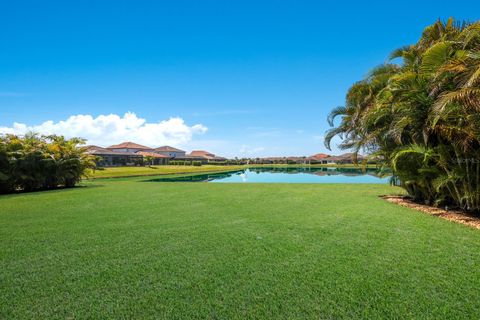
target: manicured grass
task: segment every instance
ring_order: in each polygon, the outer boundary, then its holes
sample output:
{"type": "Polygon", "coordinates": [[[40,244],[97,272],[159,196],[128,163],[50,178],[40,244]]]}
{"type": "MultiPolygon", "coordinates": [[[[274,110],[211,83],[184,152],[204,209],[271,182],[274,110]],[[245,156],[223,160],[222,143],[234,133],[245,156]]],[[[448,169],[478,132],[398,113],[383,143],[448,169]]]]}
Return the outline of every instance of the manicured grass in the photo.
{"type": "MultiPolygon", "coordinates": [[[[94,179],[101,178],[129,177],[158,175],[169,174],[194,173],[201,172],[212,172],[229,171],[252,167],[310,167],[314,168],[323,167],[354,168],[362,168],[359,166],[350,164],[346,165],[321,165],[315,164],[317,165],[226,165],[213,165],[191,166],[167,166],[163,165],[159,166],[120,167],[110,167],[92,172],[89,177],[94,179]]],[[[374,168],[376,165],[368,165],[369,168],[374,168]]]]}
{"type": "Polygon", "coordinates": [[[88,181],[85,188],[0,196],[0,319],[104,318],[167,319],[215,318],[222,319],[328,319],[441,318],[472,319],[480,315],[480,232],[476,230],[386,202],[377,196],[400,191],[386,185],[224,184],[194,183],[165,183],[145,182],[145,177],[88,181]]]}

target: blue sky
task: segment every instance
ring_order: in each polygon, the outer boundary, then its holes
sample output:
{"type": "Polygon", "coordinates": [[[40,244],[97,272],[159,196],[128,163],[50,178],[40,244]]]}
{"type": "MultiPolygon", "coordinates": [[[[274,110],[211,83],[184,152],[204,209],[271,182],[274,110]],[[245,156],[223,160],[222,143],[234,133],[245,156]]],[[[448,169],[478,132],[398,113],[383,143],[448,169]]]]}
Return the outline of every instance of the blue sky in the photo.
{"type": "Polygon", "coordinates": [[[471,21],[480,19],[480,3],[475,1],[404,1],[400,3],[376,1],[150,1],[3,1],[0,5],[0,130],[19,132],[25,128],[15,122],[40,131],[51,130],[91,137],[91,142],[107,144],[115,139],[126,140],[135,139],[152,144],[175,144],[186,149],[207,149],[220,155],[233,156],[308,155],[325,151],[322,138],[328,127],[326,117],[332,107],[343,104],[346,89],[376,65],[383,62],[394,48],[416,41],[424,27],[439,18],[446,19],[450,16],[471,21]],[[84,117],[66,120],[75,115],[88,115],[84,117]]]}

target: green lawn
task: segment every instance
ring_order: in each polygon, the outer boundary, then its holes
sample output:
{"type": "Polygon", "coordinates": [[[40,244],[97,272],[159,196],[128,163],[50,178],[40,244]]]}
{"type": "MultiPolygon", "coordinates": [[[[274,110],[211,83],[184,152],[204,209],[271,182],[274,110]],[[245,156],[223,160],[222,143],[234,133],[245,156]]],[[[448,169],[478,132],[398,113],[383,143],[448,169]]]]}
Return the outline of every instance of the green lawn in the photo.
{"type": "Polygon", "coordinates": [[[480,231],[385,202],[378,195],[400,191],[385,185],[216,184],[202,183],[165,183],[145,182],[145,177],[88,181],[83,188],[16,195],[0,196],[0,319],[63,319],[67,318],[90,319],[155,318],[196,319],[289,319],[456,318],[473,319],[480,315],[480,231]]]}

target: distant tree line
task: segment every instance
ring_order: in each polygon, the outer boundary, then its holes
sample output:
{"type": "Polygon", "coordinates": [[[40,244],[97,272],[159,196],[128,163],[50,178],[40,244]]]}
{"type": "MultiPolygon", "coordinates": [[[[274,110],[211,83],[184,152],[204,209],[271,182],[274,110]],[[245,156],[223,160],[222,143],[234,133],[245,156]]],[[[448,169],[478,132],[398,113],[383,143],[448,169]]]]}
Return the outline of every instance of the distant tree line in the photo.
{"type": "Polygon", "coordinates": [[[384,161],[384,165],[392,169],[394,176],[393,182],[403,187],[413,199],[433,205],[452,205],[470,211],[480,212],[480,22],[470,23],[457,22],[450,18],[446,23],[439,21],[425,29],[418,43],[395,50],[391,55],[391,59],[401,59],[401,64],[387,63],[376,68],[364,79],[354,84],[347,93],[345,106],[338,107],[331,112],[328,120],[333,127],[334,117],[341,116],[341,123],[329,131],[325,140],[328,148],[334,136],[342,137],[341,149],[366,150],[384,161]]]}
{"type": "Polygon", "coordinates": [[[22,191],[29,191],[53,189],[61,187],[69,188],[75,186],[86,173],[88,168],[95,168],[95,162],[93,157],[85,153],[83,146],[85,141],[78,138],[66,139],[62,136],[53,135],[47,136],[40,136],[36,134],[30,133],[23,136],[11,135],[6,135],[0,136],[0,193],[8,193],[22,191]]]}

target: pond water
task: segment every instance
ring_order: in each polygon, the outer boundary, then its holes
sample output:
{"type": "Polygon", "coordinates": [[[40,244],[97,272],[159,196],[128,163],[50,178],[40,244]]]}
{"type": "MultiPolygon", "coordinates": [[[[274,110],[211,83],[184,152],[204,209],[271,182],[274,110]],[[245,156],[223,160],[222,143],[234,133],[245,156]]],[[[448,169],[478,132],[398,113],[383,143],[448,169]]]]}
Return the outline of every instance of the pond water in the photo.
{"type": "Polygon", "coordinates": [[[148,181],[163,182],[199,182],[222,183],[366,183],[385,184],[389,182],[389,177],[379,177],[377,169],[367,169],[365,172],[360,169],[332,168],[278,168],[280,167],[270,168],[263,167],[261,168],[250,168],[242,170],[227,172],[208,174],[201,174],[181,176],[170,178],[166,177],[153,179],[148,181]]]}

